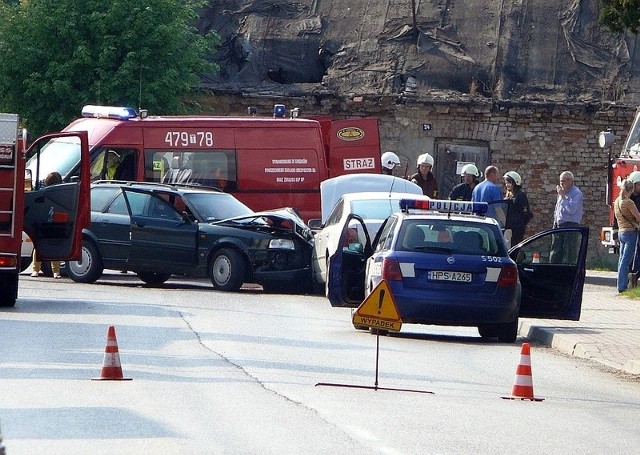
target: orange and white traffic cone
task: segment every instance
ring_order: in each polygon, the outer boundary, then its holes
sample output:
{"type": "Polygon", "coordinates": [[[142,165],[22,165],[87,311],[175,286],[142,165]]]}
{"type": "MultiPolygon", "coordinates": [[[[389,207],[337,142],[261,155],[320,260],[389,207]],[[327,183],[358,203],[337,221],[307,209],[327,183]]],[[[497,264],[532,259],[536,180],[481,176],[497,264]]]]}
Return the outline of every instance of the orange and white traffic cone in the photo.
{"type": "Polygon", "coordinates": [[[540,252],[538,251],[534,251],[532,257],[532,263],[536,264],[539,263],[540,263],[540,252]]]}
{"type": "Polygon", "coordinates": [[[92,378],[92,380],[130,380],[133,378],[124,378],[120,362],[118,347],[114,326],[109,326],[108,328],[103,365],[100,377],[92,378]]]}
{"type": "Polygon", "coordinates": [[[543,401],[545,398],[538,398],[534,397],[531,365],[530,356],[530,347],[529,343],[523,343],[521,350],[520,360],[516,370],[515,380],[511,396],[503,396],[504,399],[518,400],[543,401]]]}

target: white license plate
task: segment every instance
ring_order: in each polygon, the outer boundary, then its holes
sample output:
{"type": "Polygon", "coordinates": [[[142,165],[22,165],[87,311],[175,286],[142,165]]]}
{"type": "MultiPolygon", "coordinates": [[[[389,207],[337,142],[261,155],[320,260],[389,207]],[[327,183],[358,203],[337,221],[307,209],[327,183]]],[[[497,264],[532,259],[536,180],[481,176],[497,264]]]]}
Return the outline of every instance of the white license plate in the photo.
{"type": "Polygon", "coordinates": [[[429,280],[445,281],[464,282],[472,282],[472,274],[467,272],[447,271],[429,271],[428,276],[429,280]]]}

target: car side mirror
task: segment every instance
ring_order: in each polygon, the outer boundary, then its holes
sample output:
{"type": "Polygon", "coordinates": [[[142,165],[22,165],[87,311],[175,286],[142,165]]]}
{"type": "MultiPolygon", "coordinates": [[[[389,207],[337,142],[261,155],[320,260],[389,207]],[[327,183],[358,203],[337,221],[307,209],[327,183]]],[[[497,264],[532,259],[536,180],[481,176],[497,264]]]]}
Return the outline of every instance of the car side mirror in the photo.
{"type": "Polygon", "coordinates": [[[181,214],[182,219],[186,224],[190,224],[195,221],[191,219],[191,218],[186,211],[182,211],[181,214]]]}
{"type": "Polygon", "coordinates": [[[348,250],[351,251],[359,253],[363,253],[364,251],[364,247],[361,243],[357,242],[352,242],[354,243],[349,243],[347,247],[348,250]]]}
{"type": "Polygon", "coordinates": [[[308,220],[307,224],[310,229],[318,230],[322,228],[322,223],[321,219],[312,219],[308,220]]]}

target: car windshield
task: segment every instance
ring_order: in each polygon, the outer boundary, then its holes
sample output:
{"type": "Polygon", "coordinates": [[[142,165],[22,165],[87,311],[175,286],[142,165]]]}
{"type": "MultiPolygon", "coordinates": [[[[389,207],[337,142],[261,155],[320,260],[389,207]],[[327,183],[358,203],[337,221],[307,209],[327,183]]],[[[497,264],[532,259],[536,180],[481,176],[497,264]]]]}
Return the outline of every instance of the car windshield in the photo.
{"type": "Polygon", "coordinates": [[[421,251],[477,255],[506,256],[507,252],[501,233],[497,227],[493,225],[454,220],[413,219],[405,221],[400,229],[396,250],[405,251],[421,251]]]}
{"type": "Polygon", "coordinates": [[[351,202],[351,212],[360,216],[364,219],[376,219],[383,220],[393,213],[400,211],[399,203],[399,199],[377,199],[373,200],[355,200],[351,202]]]}
{"type": "Polygon", "coordinates": [[[229,194],[221,193],[208,193],[203,192],[199,193],[188,193],[184,194],[184,198],[189,203],[197,218],[202,221],[213,221],[251,214],[253,211],[248,207],[229,194]]]}

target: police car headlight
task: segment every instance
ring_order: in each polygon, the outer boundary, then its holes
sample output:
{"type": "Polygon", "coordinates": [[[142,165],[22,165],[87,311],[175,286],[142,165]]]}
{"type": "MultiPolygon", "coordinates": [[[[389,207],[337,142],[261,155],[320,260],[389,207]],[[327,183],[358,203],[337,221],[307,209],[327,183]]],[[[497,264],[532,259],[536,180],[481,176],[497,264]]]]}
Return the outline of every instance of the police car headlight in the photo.
{"type": "Polygon", "coordinates": [[[269,245],[269,249],[280,249],[295,250],[295,245],[293,241],[289,239],[271,239],[269,245]]]}

